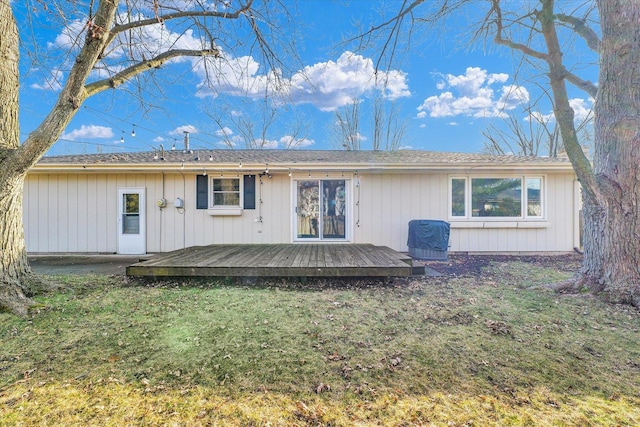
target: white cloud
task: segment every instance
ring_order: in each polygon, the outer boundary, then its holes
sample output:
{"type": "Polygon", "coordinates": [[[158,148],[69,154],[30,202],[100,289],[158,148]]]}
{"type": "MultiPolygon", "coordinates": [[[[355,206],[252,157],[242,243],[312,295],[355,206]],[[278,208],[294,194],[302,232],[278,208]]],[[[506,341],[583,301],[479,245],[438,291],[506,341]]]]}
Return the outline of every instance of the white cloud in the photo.
{"type": "Polygon", "coordinates": [[[233,130],[227,127],[222,127],[224,128],[215,131],[215,135],[220,137],[229,136],[233,135],[233,130]]]}
{"type": "Polygon", "coordinates": [[[591,116],[592,118],[592,113],[593,103],[594,101],[592,97],[588,100],[579,98],[569,99],[570,106],[574,109],[574,120],[577,122],[581,122],[591,116]],[[585,105],[590,102],[590,106],[585,105]]]}
{"type": "Polygon", "coordinates": [[[195,126],[191,125],[184,125],[178,127],[172,131],[169,132],[170,135],[181,135],[185,132],[191,133],[193,134],[198,133],[198,129],[195,126]]]}
{"type": "Polygon", "coordinates": [[[115,135],[113,133],[112,128],[95,125],[83,125],[78,129],[76,129],[62,135],[61,135],[60,139],[75,141],[79,140],[96,139],[104,139],[111,138],[115,135]]]}
{"type": "Polygon", "coordinates": [[[162,136],[158,136],[156,137],[151,141],[155,142],[159,142],[160,143],[165,141],[165,137],[164,139],[162,136]]]}
{"type": "Polygon", "coordinates": [[[357,134],[351,136],[353,140],[362,141],[366,141],[367,139],[367,137],[358,132],[357,134]]]}
{"type": "Polygon", "coordinates": [[[451,74],[444,76],[444,80],[436,84],[438,90],[450,89],[437,95],[426,98],[418,108],[417,118],[423,118],[427,116],[436,117],[470,116],[479,118],[502,117],[506,116],[506,112],[514,109],[519,105],[529,101],[529,93],[525,87],[514,85],[505,85],[500,88],[500,95],[497,100],[493,85],[506,82],[510,76],[504,73],[491,74],[478,67],[468,67],[463,75],[456,76],[451,74]]]}
{"type": "Polygon", "coordinates": [[[63,28],[61,33],[55,38],[53,42],[50,42],[46,45],[50,48],[58,48],[66,50],[74,48],[79,48],[80,44],[84,41],[84,37],[81,37],[86,28],[86,21],[76,20],[67,24],[66,28],[63,28]]]}
{"type": "Polygon", "coordinates": [[[315,144],[315,141],[311,139],[301,138],[295,138],[289,135],[286,135],[280,138],[280,146],[283,148],[298,148],[307,147],[315,144]]]}
{"type": "Polygon", "coordinates": [[[256,139],[254,142],[255,147],[263,148],[268,149],[274,149],[278,148],[278,141],[276,140],[256,139]]]}
{"type": "Polygon", "coordinates": [[[219,58],[207,58],[201,61],[194,67],[203,82],[199,86],[198,96],[215,96],[220,93],[225,93],[238,96],[245,96],[256,99],[269,95],[283,103],[300,104],[311,104],[323,111],[332,111],[347,104],[373,90],[379,90],[389,101],[410,95],[405,73],[397,70],[376,73],[372,59],[345,51],[337,60],[324,62],[305,67],[287,79],[278,69],[264,74],[258,74],[261,65],[249,56],[233,58],[226,54],[219,58]]]}
{"type": "Polygon", "coordinates": [[[508,86],[503,86],[501,96],[498,102],[497,106],[499,110],[513,110],[519,105],[525,104],[529,101],[530,97],[528,90],[525,87],[516,85],[506,85],[508,86]]]}
{"type": "Polygon", "coordinates": [[[62,71],[58,70],[54,70],[48,77],[45,77],[43,83],[34,83],[29,86],[33,89],[42,90],[48,90],[56,92],[60,91],[62,89],[62,85],[64,81],[64,75],[62,71]]]}

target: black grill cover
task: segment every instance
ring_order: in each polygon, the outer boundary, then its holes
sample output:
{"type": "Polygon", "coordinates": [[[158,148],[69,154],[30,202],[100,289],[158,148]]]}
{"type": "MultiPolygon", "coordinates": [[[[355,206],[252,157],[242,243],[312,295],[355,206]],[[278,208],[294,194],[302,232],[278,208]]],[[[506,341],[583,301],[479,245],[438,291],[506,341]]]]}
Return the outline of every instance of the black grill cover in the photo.
{"type": "Polygon", "coordinates": [[[434,250],[441,251],[447,251],[450,231],[450,224],[444,221],[438,220],[411,220],[409,223],[408,246],[413,248],[434,250]]]}

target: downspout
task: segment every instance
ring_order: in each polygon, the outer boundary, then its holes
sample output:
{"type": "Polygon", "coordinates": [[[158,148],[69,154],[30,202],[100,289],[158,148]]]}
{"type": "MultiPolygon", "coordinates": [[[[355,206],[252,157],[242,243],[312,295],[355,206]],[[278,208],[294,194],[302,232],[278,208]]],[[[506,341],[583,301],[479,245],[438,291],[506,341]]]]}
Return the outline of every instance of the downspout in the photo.
{"type": "MultiPolygon", "coordinates": [[[[163,237],[164,221],[164,217],[163,213],[164,209],[160,206],[160,218],[159,241],[159,250],[162,254],[163,250],[163,237]]],[[[165,175],[163,170],[161,173],[161,198],[165,200],[165,175]]]]}
{"type": "Polygon", "coordinates": [[[574,228],[573,235],[574,251],[580,254],[583,254],[582,247],[582,214],[581,201],[582,187],[579,181],[576,179],[574,182],[574,201],[573,206],[574,228]]]}
{"type": "MultiPolygon", "coordinates": [[[[183,238],[183,249],[186,248],[186,208],[183,208],[184,212],[182,212],[183,222],[183,232],[182,230],[183,238]]],[[[186,182],[185,177],[181,170],[178,170],[178,172],[181,176],[183,181],[183,191],[182,195],[183,199],[185,198],[186,190],[186,182]]],[[[186,207],[186,203],[185,201],[185,205],[186,207]]]]}

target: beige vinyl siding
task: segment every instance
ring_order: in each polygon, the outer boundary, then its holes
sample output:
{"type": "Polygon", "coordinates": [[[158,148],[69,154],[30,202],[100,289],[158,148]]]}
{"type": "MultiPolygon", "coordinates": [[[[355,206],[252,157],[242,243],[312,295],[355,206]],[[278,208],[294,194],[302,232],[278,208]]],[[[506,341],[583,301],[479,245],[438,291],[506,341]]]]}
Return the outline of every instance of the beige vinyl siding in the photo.
{"type": "MultiPolygon", "coordinates": [[[[80,174],[29,174],[25,182],[24,203],[24,219],[27,251],[37,253],[115,253],[117,249],[117,188],[122,187],[139,187],[154,188],[154,175],[80,174]]],[[[147,210],[151,200],[147,199],[147,210]]],[[[147,225],[153,219],[147,218],[147,225]]]]}
{"type": "Polygon", "coordinates": [[[134,187],[146,188],[147,252],[164,252],[191,246],[218,243],[282,243],[291,241],[290,223],[291,219],[290,182],[287,175],[262,180],[262,222],[257,221],[260,215],[260,183],[256,178],[256,210],[244,210],[241,216],[210,216],[206,210],[197,210],[195,204],[195,174],[168,173],[160,174],[31,174],[26,178],[24,200],[24,216],[27,250],[33,253],[113,253],[117,252],[117,188],[134,187]],[[185,201],[185,209],[176,209],[173,202],[178,196],[185,201]],[[156,201],[161,198],[167,199],[168,205],[163,209],[157,208],[156,201]]]}
{"type": "Polygon", "coordinates": [[[359,203],[360,209],[360,226],[355,229],[355,242],[388,246],[394,249],[403,251],[407,251],[408,224],[411,219],[446,219],[447,207],[447,175],[433,174],[361,174],[360,179],[360,197],[359,201],[357,187],[354,196],[354,204],[359,203]]]}
{"type": "Polygon", "coordinates": [[[428,219],[451,221],[450,252],[568,252],[573,250],[575,228],[574,193],[574,176],[570,173],[546,175],[546,218],[535,222],[536,228],[526,228],[533,224],[529,221],[504,221],[499,224],[477,221],[458,221],[448,219],[448,174],[363,174],[360,180],[360,226],[355,229],[355,242],[389,246],[396,250],[407,251],[408,222],[413,219],[428,219]],[[462,222],[465,228],[459,228],[462,222]]]}
{"type": "MultiPolygon", "coordinates": [[[[165,252],[185,247],[218,243],[288,243],[293,241],[292,232],[293,211],[291,178],[285,173],[273,174],[272,179],[264,178],[262,188],[256,176],[256,210],[245,210],[238,216],[211,216],[206,209],[196,209],[196,172],[167,171],[163,173],[74,173],[62,174],[30,173],[25,181],[24,216],[27,250],[33,253],[117,253],[118,188],[133,187],[146,188],[147,252],[165,252]],[[173,202],[177,196],[185,201],[185,209],[176,209],[173,202]],[[157,208],[156,201],[164,197],[168,203],[164,209],[157,208]]],[[[351,218],[347,225],[351,242],[388,246],[399,251],[407,251],[408,222],[413,219],[448,220],[449,173],[363,173],[350,177],[351,191],[349,198],[351,218]]],[[[483,221],[451,221],[450,252],[570,252],[576,240],[576,218],[574,204],[577,199],[574,175],[570,173],[546,174],[546,218],[535,223],[541,228],[513,228],[533,223],[528,221],[506,221],[485,229],[483,221]]]]}
{"type": "MultiPolygon", "coordinates": [[[[184,180],[181,175],[167,174],[165,178],[165,197],[169,203],[167,207],[161,211],[156,207],[151,208],[147,215],[152,211],[162,222],[164,232],[161,246],[149,246],[149,252],[159,251],[164,252],[185,247],[213,244],[230,243],[281,243],[290,242],[289,224],[291,219],[288,214],[290,210],[289,183],[287,176],[274,176],[271,180],[263,179],[263,189],[262,222],[257,221],[260,215],[260,182],[256,176],[256,210],[243,210],[242,214],[237,216],[211,216],[206,209],[196,209],[195,203],[196,193],[196,174],[184,174],[184,180]],[[186,207],[183,212],[173,207],[173,202],[176,197],[184,198],[186,207]]],[[[153,230],[148,225],[148,233],[153,230]]]]}

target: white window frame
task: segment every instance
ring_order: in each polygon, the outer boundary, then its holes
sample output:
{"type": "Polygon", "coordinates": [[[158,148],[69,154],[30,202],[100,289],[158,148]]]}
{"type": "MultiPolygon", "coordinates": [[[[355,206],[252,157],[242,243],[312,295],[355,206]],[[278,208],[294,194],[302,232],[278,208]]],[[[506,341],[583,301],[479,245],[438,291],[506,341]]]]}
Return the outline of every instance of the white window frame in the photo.
{"type": "MultiPolygon", "coordinates": [[[[240,177],[220,177],[212,176],[209,181],[209,188],[210,188],[208,196],[209,204],[208,211],[210,215],[241,215],[243,210],[244,186],[244,180],[240,177]],[[215,194],[222,192],[218,191],[215,191],[214,180],[234,180],[238,181],[238,196],[239,203],[236,205],[214,205],[215,194]]],[[[236,191],[231,191],[225,193],[236,193],[236,191]]]]}
{"type": "Polygon", "coordinates": [[[546,175],[540,174],[506,175],[508,174],[475,174],[473,175],[450,175],[448,182],[448,217],[450,221],[481,222],[540,221],[545,220],[547,202],[546,175]],[[519,216],[506,217],[490,216],[473,216],[471,211],[472,205],[472,179],[505,179],[507,178],[518,178],[521,182],[521,211],[519,216]],[[541,216],[528,215],[528,201],[527,180],[532,179],[540,179],[540,192],[541,216]],[[464,215],[453,216],[453,180],[464,180],[465,189],[464,200],[464,215]]]}

